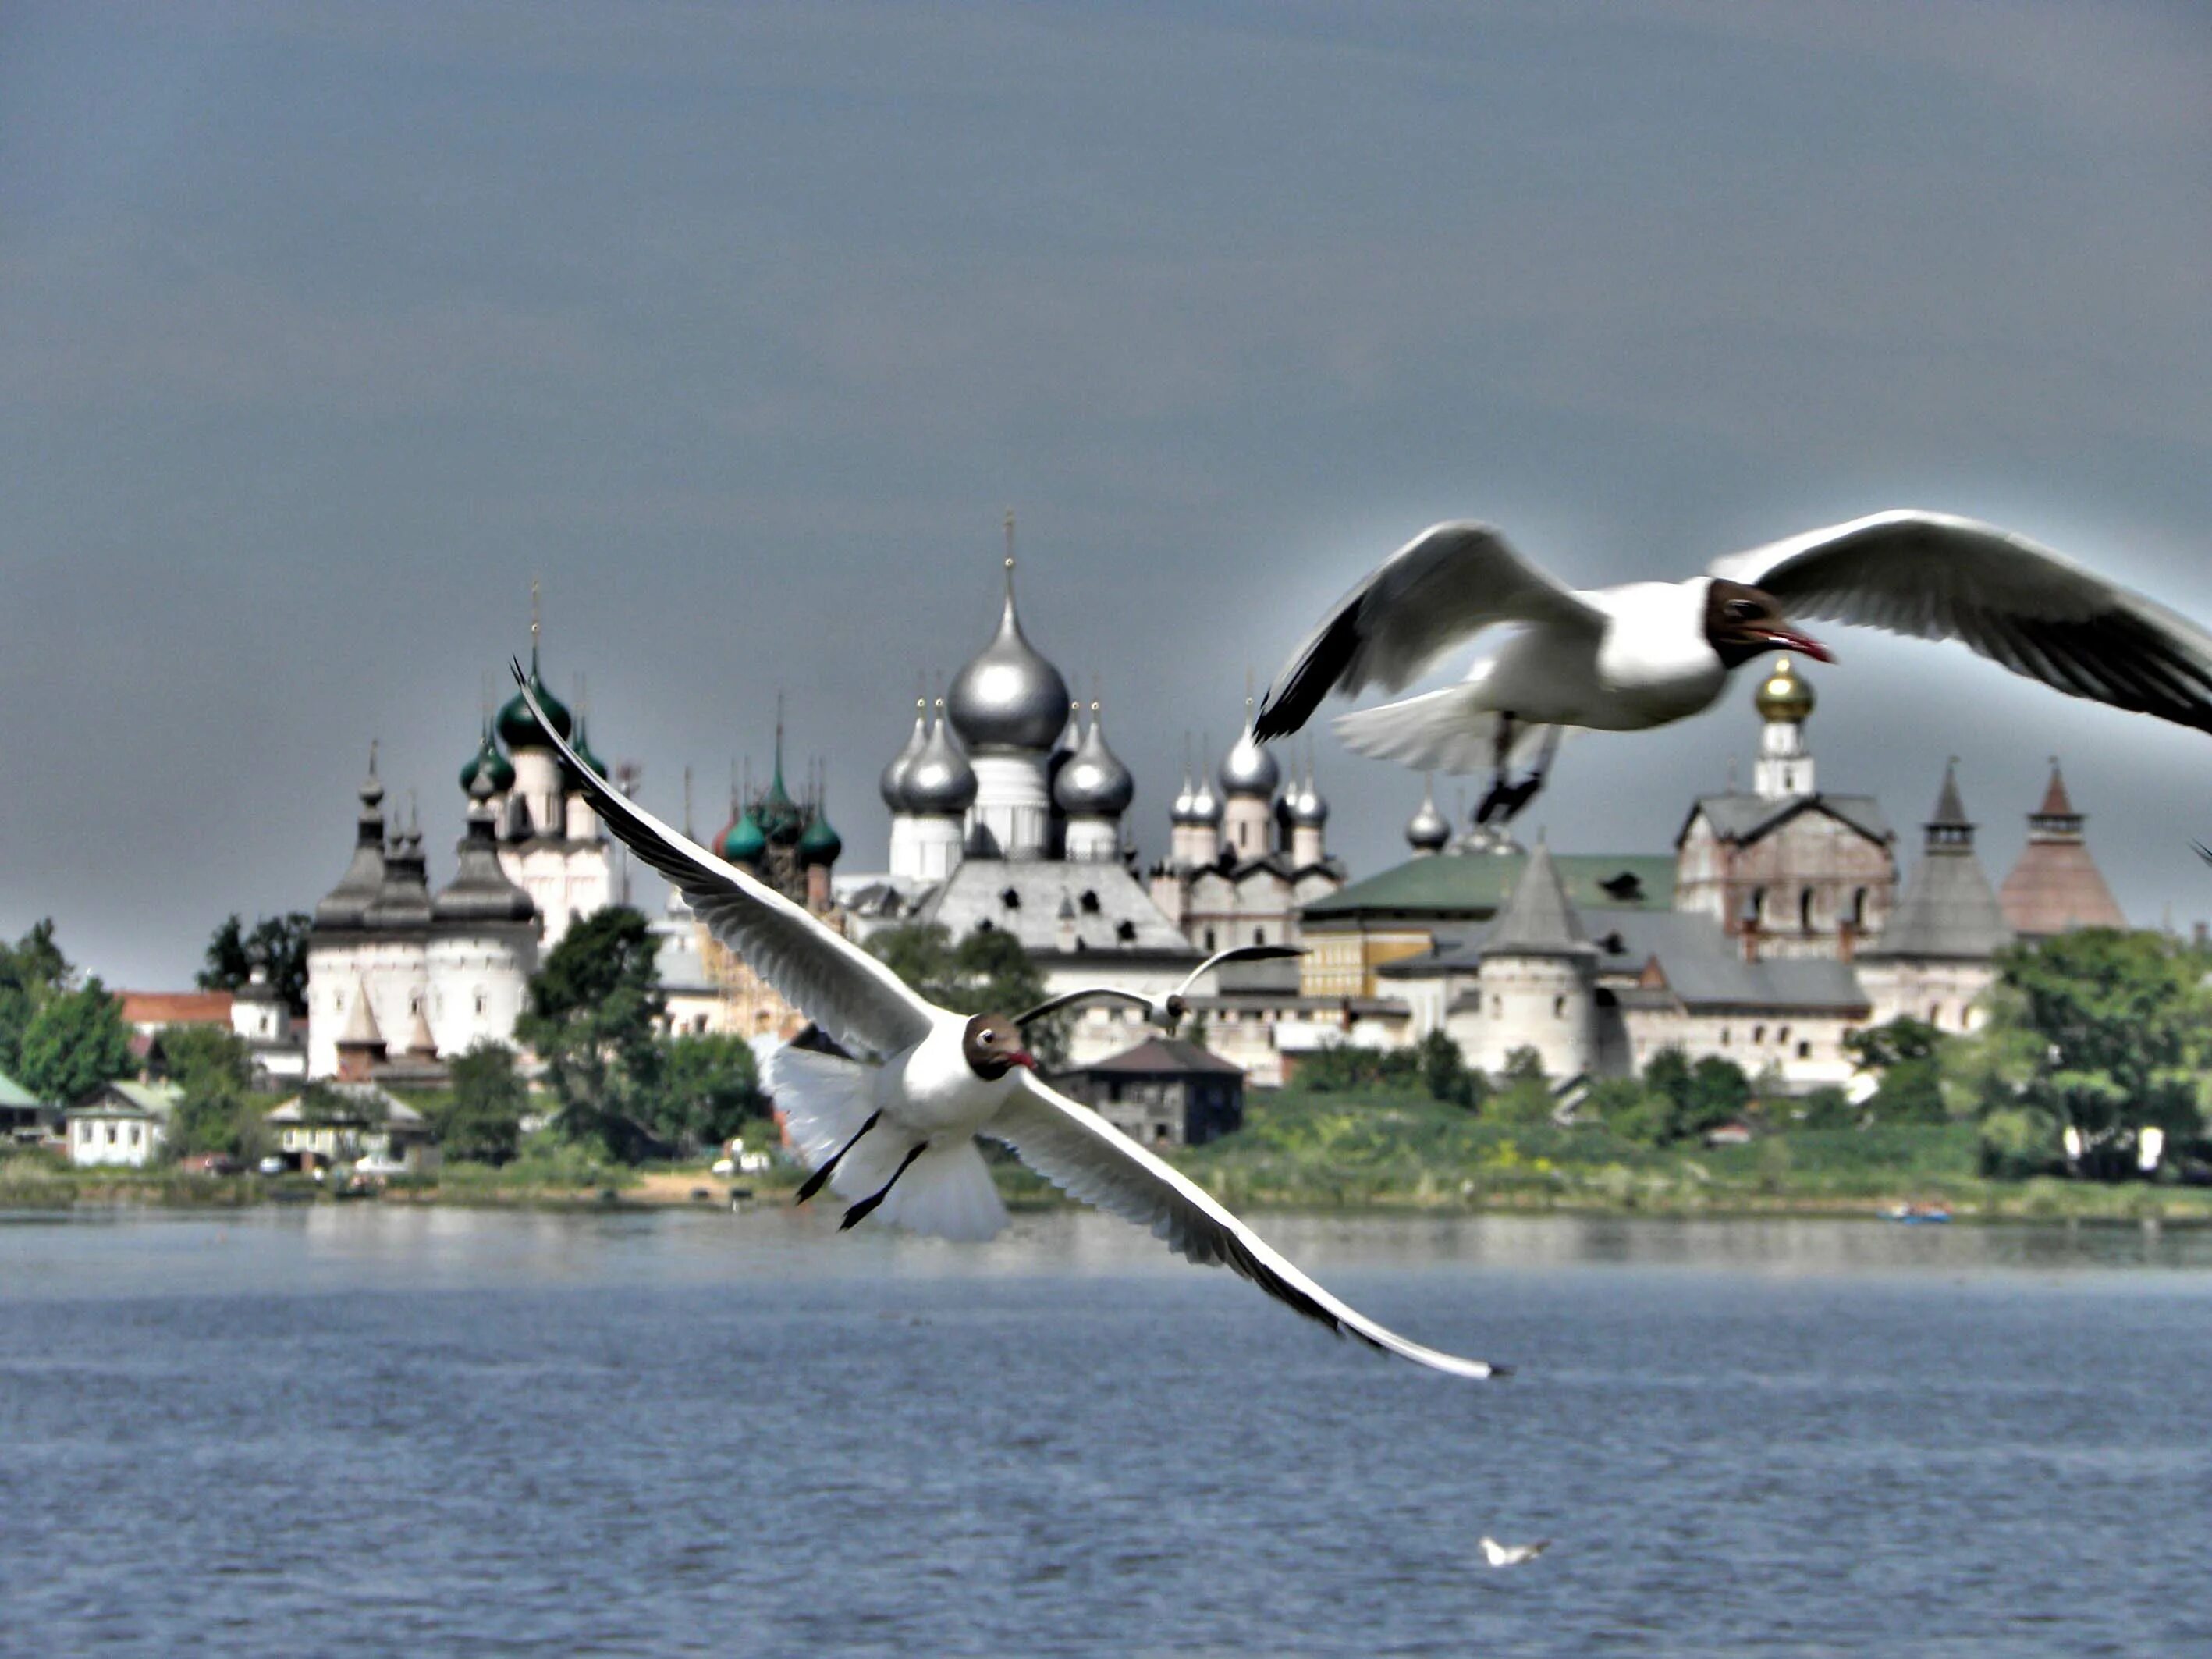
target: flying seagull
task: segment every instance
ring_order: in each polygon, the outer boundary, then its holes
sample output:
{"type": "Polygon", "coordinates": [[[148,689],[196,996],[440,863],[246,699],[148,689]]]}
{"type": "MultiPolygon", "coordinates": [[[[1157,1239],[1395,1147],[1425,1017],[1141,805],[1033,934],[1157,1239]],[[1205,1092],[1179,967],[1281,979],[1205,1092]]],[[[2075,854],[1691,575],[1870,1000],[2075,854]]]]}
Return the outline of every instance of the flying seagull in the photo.
{"type": "Polygon", "coordinates": [[[1494,1568],[1518,1565],[1533,1559],[1548,1547],[1552,1540],[1547,1539],[1523,1545],[1506,1546],[1486,1535],[1480,1539],[1480,1544],[1487,1564],[1494,1568]]]}
{"type": "Polygon", "coordinates": [[[1093,1113],[1041,1083],[1013,1019],[994,1013],[964,1015],[930,1004],[877,959],[765,884],[686,839],[612,789],[543,716],[519,660],[514,665],[526,702],[615,836],[678,888],[714,936],[851,1054],[872,1056],[867,1062],[788,1044],[776,1052],[767,1079],[797,1144],[816,1172],[805,1192],[826,1181],[853,1202],[845,1226],[872,1215],[920,1232],[970,1241],[996,1235],[1007,1218],[975,1139],[979,1133],[1007,1144],[1026,1164],[1073,1195],[1149,1229],[1195,1264],[1223,1264],[1304,1316],[1430,1368],[1472,1379],[1504,1374],[1505,1368],[1429,1349],[1366,1318],[1310,1279],[1203,1189],[1093,1113]]]}
{"type": "Polygon", "coordinates": [[[1262,740],[1298,731],[1331,690],[1402,690],[1450,647],[1495,625],[1520,629],[1457,686],[1341,716],[1335,727],[1352,749],[1425,769],[1493,772],[1477,822],[1508,821],[1541,786],[1558,727],[1632,732],[1669,723],[1709,708],[1735,668],[1775,648],[1832,661],[1826,647],[1792,625],[1792,617],[1821,618],[1931,639],[1955,639],[2008,668],[2067,693],[2212,732],[2212,636],[2187,619],[2014,534],[1960,517],[1897,509],[1717,559],[1701,577],[1574,591],[1524,562],[1494,527],[1467,521],[1436,526],[1401,549],[1338,604],[1278,677],[1254,728],[1262,740]],[[1534,773],[1515,781],[1510,765],[1539,752],[1534,773]]]}
{"type": "Polygon", "coordinates": [[[1123,988],[1097,987],[1067,991],[1015,1016],[1016,1025],[1025,1027],[1034,1020],[1086,1001],[1115,1000],[1143,1009],[1146,1020],[1173,1031],[1188,1010],[1186,997],[1192,986],[1206,974],[1224,964],[1234,962],[1293,958],[1305,954],[1302,947],[1265,944],[1232,946],[1217,951],[1200,963],[1165,998],[1157,999],[1123,988]]]}

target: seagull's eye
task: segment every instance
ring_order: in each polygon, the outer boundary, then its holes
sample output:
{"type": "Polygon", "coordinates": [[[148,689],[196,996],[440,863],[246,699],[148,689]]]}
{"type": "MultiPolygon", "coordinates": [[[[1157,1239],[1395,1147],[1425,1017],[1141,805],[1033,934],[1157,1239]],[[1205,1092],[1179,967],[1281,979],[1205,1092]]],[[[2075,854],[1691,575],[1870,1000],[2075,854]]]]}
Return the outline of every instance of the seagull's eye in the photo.
{"type": "Polygon", "coordinates": [[[1760,608],[1754,601],[1741,599],[1728,602],[1723,608],[1723,613],[1730,621],[1747,622],[1756,619],[1760,614],[1760,608]]]}
{"type": "Polygon", "coordinates": [[[985,1043],[994,1042],[998,1038],[998,1034],[993,1030],[987,1028],[979,1033],[979,1041],[985,1043]]]}

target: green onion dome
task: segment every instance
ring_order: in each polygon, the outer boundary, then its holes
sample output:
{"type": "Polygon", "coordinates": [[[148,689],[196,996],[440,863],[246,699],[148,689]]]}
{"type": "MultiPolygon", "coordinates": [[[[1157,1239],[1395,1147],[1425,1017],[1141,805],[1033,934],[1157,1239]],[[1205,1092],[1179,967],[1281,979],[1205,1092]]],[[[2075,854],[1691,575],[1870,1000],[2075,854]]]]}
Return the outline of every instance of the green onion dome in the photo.
{"type": "Polygon", "coordinates": [[[494,737],[490,723],[487,720],[483,728],[479,748],[460,771],[459,781],[464,793],[473,794],[476,780],[481,775],[488,777],[491,792],[495,794],[505,793],[514,782],[514,770],[512,764],[500,750],[494,737]]]}
{"type": "Polygon", "coordinates": [[[725,835],[718,849],[724,859],[731,863],[749,866],[757,864],[764,856],[768,848],[768,839],[757,817],[750,809],[741,816],[725,835]]]}
{"type": "Polygon", "coordinates": [[[789,795],[784,783],[780,758],[769,788],[754,811],[761,831],[775,845],[791,846],[799,839],[804,827],[803,815],[796,802],[789,795]]]}
{"type": "Polygon", "coordinates": [[[586,722],[580,716],[576,722],[573,746],[579,758],[590,771],[603,779],[610,775],[605,764],[590,747],[586,732],[586,722]]]}
{"type": "Polygon", "coordinates": [[[818,812],[799,838],[797,848],[798,861],[805,866],[832,864],[842,853],[842,841],[823,813],[818,812]]]}
{"type": "MultiPolygon", "coordinates": [[[[520,690],[500,709],[495,724],[496,735],[509,750],[551,748],[520,690]]],[[[533,647],[529,687],[556,732],[566,738],[574,728],[568,709],[546,688],[540,676],[537,650],[533,647]]]]}

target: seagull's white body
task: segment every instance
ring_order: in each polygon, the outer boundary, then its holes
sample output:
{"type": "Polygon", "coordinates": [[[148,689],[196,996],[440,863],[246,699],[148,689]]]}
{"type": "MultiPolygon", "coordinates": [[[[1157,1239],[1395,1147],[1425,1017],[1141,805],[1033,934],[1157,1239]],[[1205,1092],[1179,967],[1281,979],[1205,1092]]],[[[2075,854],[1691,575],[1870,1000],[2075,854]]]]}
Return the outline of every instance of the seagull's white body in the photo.
{"type": "Polygon", "coordinates": [[[1468,522],[1438,525],[1401,549],[1338,604],[1279,678],[1259,721],[1263,738],[1297,729],[1328,690],[1402,690],[1450,647],[1498,625],[1519,630],[1457,686],[1342,716],[1335,724],[1350,748],[1427,769],[1472,772],[1498,764],[1498,721],[1509,716],[1520,748],[1533,746],[1544,726],[1628,732],[1664,725],[1705,710],[1723,693],[1731,670],[1711,640],[1708,607],[1716,580],[1755,590],[1791,617],[1822,617],[1932,639],[1953,639],[2056,690],[2212,732],[2212,635],[2179,615],[2014,534],[1952,515],[1897,510],[1816,531],[1715,562],[1706,574],[1678,582],[1644,581],[1593,590],[1572,590],[1525,562],[1492,527],[1468,522]]]}
{"type": "Polygon", "coordinates": [[[1486,1535],[1480,1539],[1480,1543],[1487,1564],[1494,1568],[1521,1565],[1534,1559],[1547,1548],[1551,1540],[1542,1540],[1527,1545],[1507,1546],[1486,1535]]]}
{"type": "Polygon", "coordinates": [[[867,1060],[787,1044],[772,1058],[767,1080],[795,1145],[817,1170],[842,1151],[829,1181],[840,1194],[882,1195],[875,1216],[915,1231],[960,1240],[991,1237],[1007,1220],[975,1137],[995,1138],[1068,1194],[1146,1227],[1196,1264],[1223,1264],[1302,1314],[1422,1365],[1468,1378],[1502,1374],[1502,1368],[1425,1348],[1366,1318],[1310,1279],[1194,1182],[1084,1108],[1018,1068],[986,1079],[970,1064],[964,1040],[971,1018],[928,1003],[883,963],[750,875],[693,843],[614,790],[582,761],[538,709],[518,665],[526,698],[611,833],[678,887],[710,932],[847,1050],[867,1060]]]}

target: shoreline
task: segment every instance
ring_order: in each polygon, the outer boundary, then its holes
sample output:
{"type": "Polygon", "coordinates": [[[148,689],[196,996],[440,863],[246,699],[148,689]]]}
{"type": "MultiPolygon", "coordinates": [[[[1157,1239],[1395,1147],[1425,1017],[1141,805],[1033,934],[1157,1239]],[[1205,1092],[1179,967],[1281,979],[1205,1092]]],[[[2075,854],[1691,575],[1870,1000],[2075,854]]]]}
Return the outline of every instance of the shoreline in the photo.
{"type": "MultiPolygon", "coordinates": [[[[2212,1227],[2212,1189],[2136,1185],[2114,1187],[2048,1180],[1977,1182],[1974,1192],[1943,1191],[1941,1183],[1908,1181],[1881,1193],[1753,1192],[1721,1186],[1622,1197],[1591,1191],[1398,1192],[1334,1197],[1310,1192],[1237,1190],[1240,1182],[1204,1183],[1243,1213],[1318,1216],[1419,1216],[1541,1215],[1718,1220],[1797,1218],[1892,1220],[1901,1205],[1936,1203],[1947,1209],[1950,1224],[2212,1227]]],[[[150,1209],[185,1212],[362,1204],[647,1213],[746,1206],[788,1206],[796,1182],[716,1177],[705,1169],[627,1171],[605,1182],[477,1180],[448,1186],[434,1181],[392,1185],[374,1194],[343,1197],[294,1177],[114,1175],[107,1172],[44,1171],[27,1176],[0,1174],[0,1212],[150,1209]]],[[[1027,1179],[1002,1182],[1002,1197],[1016,1214],[1084,1207],[1027,1179]]]]}

